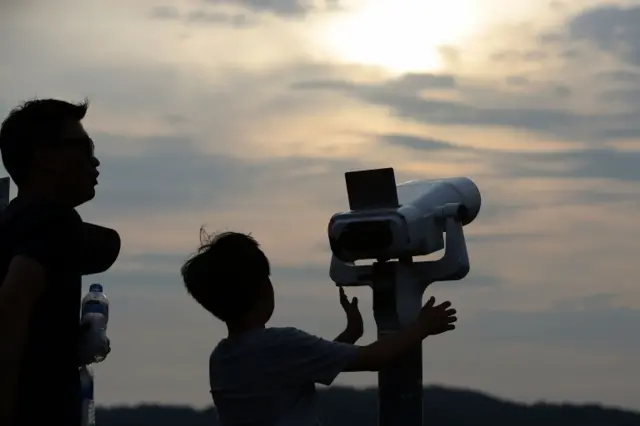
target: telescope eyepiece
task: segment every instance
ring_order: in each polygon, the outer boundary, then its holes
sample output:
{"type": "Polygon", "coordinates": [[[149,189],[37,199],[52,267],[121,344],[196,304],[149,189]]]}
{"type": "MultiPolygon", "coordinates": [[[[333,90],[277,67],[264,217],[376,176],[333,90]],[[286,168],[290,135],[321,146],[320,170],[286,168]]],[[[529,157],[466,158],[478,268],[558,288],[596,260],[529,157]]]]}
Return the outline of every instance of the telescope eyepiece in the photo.
{"type": "Polygon", "coordinates": [[[378,252],[388,249],[393,243],[393,235],[390,221],[369,221],[367,222],[355,222],[347,225],[338,239],[338,243],[341,248],[347,251],[354,252],[378,252]]]}

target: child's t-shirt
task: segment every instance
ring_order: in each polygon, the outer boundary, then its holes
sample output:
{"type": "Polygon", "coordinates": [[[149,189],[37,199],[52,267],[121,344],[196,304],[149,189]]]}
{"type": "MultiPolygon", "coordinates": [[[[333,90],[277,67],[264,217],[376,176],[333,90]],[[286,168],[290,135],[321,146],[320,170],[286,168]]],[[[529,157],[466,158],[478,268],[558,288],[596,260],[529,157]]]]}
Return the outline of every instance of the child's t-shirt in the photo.
{"type": "Polygon", "coordinates": [[[343,371],[356,354],[357,346],[326,340],[292,327],[254,330],[238,336],[222,340],[213,351],[210,358],[210,388],[222,426],[318,426],[318,412],[315,403],[315,383],[330,385],[339,373],[343,371]]]}

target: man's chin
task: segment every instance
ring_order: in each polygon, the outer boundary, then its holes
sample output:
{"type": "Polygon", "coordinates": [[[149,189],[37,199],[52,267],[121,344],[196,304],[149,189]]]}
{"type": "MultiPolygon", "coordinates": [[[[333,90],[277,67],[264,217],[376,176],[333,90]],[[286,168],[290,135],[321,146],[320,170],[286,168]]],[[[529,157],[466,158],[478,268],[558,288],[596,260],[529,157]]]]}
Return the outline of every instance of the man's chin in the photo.
{"type": "Polygon", "coordinates": [[[75,207],[78,207],[94,199],[96,194],[95,187],[93,187],[89,190],[88,190],[80,196],[78,198],[77,202],[75,203],[75,207]]]}

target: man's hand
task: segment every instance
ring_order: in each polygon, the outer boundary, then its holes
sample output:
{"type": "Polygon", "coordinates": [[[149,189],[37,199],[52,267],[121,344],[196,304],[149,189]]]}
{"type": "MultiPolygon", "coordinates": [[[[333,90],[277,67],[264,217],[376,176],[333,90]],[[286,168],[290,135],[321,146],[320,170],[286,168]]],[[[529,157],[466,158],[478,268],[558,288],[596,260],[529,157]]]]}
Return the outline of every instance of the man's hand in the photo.
{"type": "Polygon", "coordinates": [[[335,340],[350,343],[354,343],[362,337],[364,330],[363,319],[358,307],[358,300],[355,296],[350,302],[343,289],[341,286],[339,289],[339,297],[340,303],[345,312],[347,319],[347,325],[345,331],[335,340]]]}
{"type": "Polygon", "coordinates": [[[103,335],[101,336],[91,332],[91,323],[85,322],[80,325],[78,340],[78,353],[77,357],[79,366],[92,364],[97,353],[104,354],[105,358],[110,353],[111,349],[109,338],[103,335]]]}

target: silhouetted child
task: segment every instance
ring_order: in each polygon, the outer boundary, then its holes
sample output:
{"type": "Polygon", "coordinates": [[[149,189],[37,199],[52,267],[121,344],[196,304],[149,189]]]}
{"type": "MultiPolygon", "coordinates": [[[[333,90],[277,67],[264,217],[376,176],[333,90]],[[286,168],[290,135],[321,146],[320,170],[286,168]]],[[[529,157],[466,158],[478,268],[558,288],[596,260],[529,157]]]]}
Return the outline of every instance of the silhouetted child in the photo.
{"type": "Polygon", "coordinates": [[[270,279],[270,263],[254,239],[246,235],[230,232],[208,238],[196,255],[186,262],[181,271],[187,290],[196,301],[216,317],[224,322],[228,329],[228,337],[219,342],[210,356],[210,388],[222,426],[276,425],[281,426],[314,426],[318,424],[318,415],[315,403],[315,383],[330,385],[341,371],[377,371],[419,343],[428,336],[442,333],[455,328],[456,317],[449,301],[436,305],[433,297],[425,304],[416,322],[406,329],[365,346],[353,345],[362,335],[362,320],[355,297],[350,302],[340,288],[340,301],[347,315],[348,323],[344,332],[332,342],[292,327],[277,328],[265,326],[274,312],[274,292],[270,279]]]}

